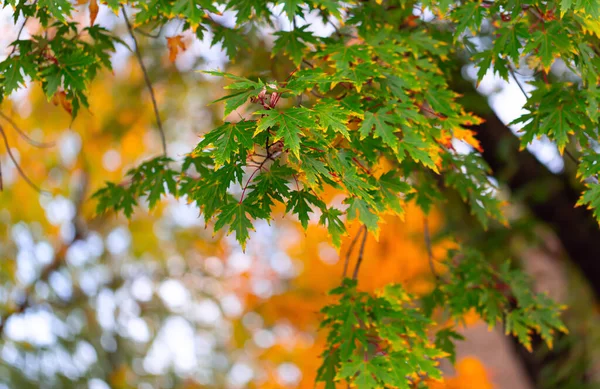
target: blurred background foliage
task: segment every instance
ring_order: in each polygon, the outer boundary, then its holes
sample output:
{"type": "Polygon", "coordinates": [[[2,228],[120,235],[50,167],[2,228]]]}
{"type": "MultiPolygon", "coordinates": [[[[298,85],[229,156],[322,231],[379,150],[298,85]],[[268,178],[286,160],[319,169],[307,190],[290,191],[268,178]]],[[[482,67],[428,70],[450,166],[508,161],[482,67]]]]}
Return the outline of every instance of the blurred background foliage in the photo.
{"type": "MultiPolygon", "coordinates": [[[[259,223],[244,253],[231,236],[210,233],[197,211],[183,200],[166,199],[154,213],[141,206],[130,220],[112,215],[97,216],[90,195],[106,181],[120,181],[128,169],[161,152],[151,105],[139,66],[126,47],[120,45],[113,57],[114,73],[101,75],[90,87],[90,111],[83,110],[73,122],[63,106],[48,101],[36,85],[11,96],[0,108],[10,147],[26,175],[46,192],[37,193],[20,176],[3,148],[0,154],[4,190],[0,194],[0,388],[55,388],[126,389],[226,387],[312,388],[326,334],[318,331],[321,307],[327,302],[326,292],[340,282],[347,250],[359,227],[352,226],[339,254],[328,242],[326,231],[313,222],[305,233],[297,221],[277,217],[271,225],[259,223]],[[13,124],[39,142],[51,142],[51,147],[37,148],[14,132],[13,124]]],[[[492,262],[514,257],[536,278],[536,287],[570,306],[564,315],[571,333],[559,339],[552,352],[540,343],[531,355],[496,332],[488,332],[475,315],[467,315],[456,366],[445,366],[445,381],[429,383],[431,388],[592,388],[598,371],[599,331],[598,306],[592,291],[564,253],[559,237],[532,218],[529,211],[517,201],[510,208],[512,230],[497,225],[482,233],[456,194],[448,193],[447,200],[426,220],[418,208],[409,205],[403,218],[388,216],[378,241],[368,236],[360,276],[360,287],[368,291],[392,282],[401,282],[409,291],[423,296],[435,286],[428,261],[425,222],[432,240],[434,261],[454,246],[449,231],[481,249],[492,262]]],[[[172,63],[166,39],[182,33],[174,20],[155,38],[137,35],[155,89],[167,133],[169,155],[177,159],[190,150],[202,134],[219,123],[223,107],[207,104],[222,95],[222,81],[193,71],[228,67],[229,72],[252,71],[283,80],[295,68],[286,58],[272,57],[267,49],[273,42],[264,31],[250,31],[252,45],[232,64],[219,46],[210,48],[210,34],[202,41],[184,32],[172,63]]],[[[9,8],[0,13],[0,38],[5,56],[22,20],[14,26],[9,8]]],[[[96,22],[121,31],[125,42],[132,45],[121,18],[102,8],[96,22]]],[[[480,111],[489,109],[487,98],[470,93],[480,111]]],[[[505,87],[496,80],[487,80],[487,90],[497,94],[505,87]]],[[[32,20],[24,30],[30,35],[38,28],[32,20]]],[[[82,7],[80,17],[87,18],[87,8],[82,7]]],[[[333,191],[327,201],[339,201],[333,191]]]]}

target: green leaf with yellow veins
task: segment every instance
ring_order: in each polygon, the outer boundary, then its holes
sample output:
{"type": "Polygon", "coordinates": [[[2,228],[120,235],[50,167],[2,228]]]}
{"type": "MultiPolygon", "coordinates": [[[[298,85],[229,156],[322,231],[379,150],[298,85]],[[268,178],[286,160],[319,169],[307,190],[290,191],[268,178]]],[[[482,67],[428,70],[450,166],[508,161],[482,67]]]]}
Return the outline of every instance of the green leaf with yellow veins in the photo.
{"type": "Polygon", "coordinates": [[[368,136],[374,128],[373,134],[374,138],[381,138],[385,144],[391,147],[394,152],[398,152],[399,142],[397,135],[394,133],[399,129],[393,124],[399,124],[401,120],[397,115],[388,112],[393,109],[389,107],[384,107],[374,113],[365,111],[363,123],[359,131],[362,140],[363,139],[368,136]]]}
{"type": "Polygon", "coordinates": [[[359,221],[366,226],[368,230],[374,234],[377,237],[379,233],[379,216],[371,210],[369,206],[366,201],[353,197],[346,201],[349,205],[347,212],[349,220],[352,220],[358,218],[359,221]]]}
{"type": "Polygon", "coordinates": [[[251,217],[255,215],[253,209],[248,207],[245,202],[233,201],[221,207],[221,211],[217,218],[214,228],[215,233],[224,227],[229,224],[229,233],[234,231],[236,234],[236,239],[244,250],[249,235],[249,231],[254,229],[251,217]]]}
{"type": "Polygon", "coordinates": [[[312,128],[316,125],[311,117],[311,113],[306,107],[294,107],[284,110],[275,109],[267,110],[261,110],[254,113],[263,115],[259,120],[255,135],[264,131],[270,130],[276,132],[273,138],[273,142],[283,139],[284,147],[288,149],[298,158],[300,158],[300,147],[302,130],[308,128],[312,128]]]}
{"type": "Polygon", "coordinates": [[[311,108],[314,114],[319,120],[320,127],[326,130],[330,129],[337,133],[342,134],[346,139],[350,140],[350,135],[347,128],[350,113],[336,101],[332,99],[323,99],[311,108]]]}
{"type": "Polygon", "coordinates": [[[320,218],[319,223],[326,226],[331,237],[333,243],[335,247],[340,248],[341,246],[341,237],[346,234],[346,229],[344,223],[340,218],[343,213],[337,209],[333,208],[322,209],[322,214],[320,218]]]}
{"type": "Polygon", "coordinates": [[[236,123],[228,122],[212,130],[206,134],[200,143],[196,147],[194,152],[199,153],[211,144],[215,148],[212,152],[216,168],[231,160],[232,153],[237,153],[244,154],[254,146],[253,135],[256,124],[254,121],[241,121],[236,123]]]}
{"type": "Polygon", "coordinates": [[[310,32],[305,30],[310,26],[306,25],[289,31],[279,31],[274,34],[277,38],[274,43],[272,54],[276,54],[282,52],[292,60],[297,67],[305,56],[305,49],[309,43],[317,43],[317,38],[310,32]]]}

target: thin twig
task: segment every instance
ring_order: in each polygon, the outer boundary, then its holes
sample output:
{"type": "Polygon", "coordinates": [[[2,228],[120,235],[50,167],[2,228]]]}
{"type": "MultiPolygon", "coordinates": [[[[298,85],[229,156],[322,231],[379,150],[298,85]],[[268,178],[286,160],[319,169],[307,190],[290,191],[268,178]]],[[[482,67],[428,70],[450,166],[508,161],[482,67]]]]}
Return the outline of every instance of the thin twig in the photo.
{"type": "Polygon", "coordinates": [[[529,95],[528,94],[525,90],[523,86],[519,80],[516,76],[514,69],[509,65],[508,69],[511,75],[517,84],[522,93],[525,97],[527,99],[529,99],[529,95]]]}
{"type": "Polygon", "coordinates": [[[39,193],[49,195],[50,193],[40,188],[29,179],[18,163],[16,159],[12,153],[9,143],[4,130],[2,126],[0,126],[0,134],[2,137],[8,154],[22,178],[35,190],[39,193]]]}
{"type": "MultiPolygon", "coordinates": [[[[24,29],[26,24],[29,19],[28,15],[24,20],[19,30],[15,41],[21,40],[20,39],[20,37],[24,29]]],[[[11,56],[15,53],[16,49],[16,45],[14,45],[9,56],[9,57],[11,56]]],[[[33,3],[35,4],[37,1],[33,3]]]]}
{"type": "Polygon", "coordinates": [[[436,281],[439,280],[439,276],[436,271],[434,266],[433,259],[432,247],[430,233],[428,222],[428,216],[424,216],[424,238],[427,251],[429,265],[432,273],[435,277],[436,281]]]}
{"type": "Polygon", "coordinates": [[[352,253],[355,245],[360,235],[365,227],[366,226],[362,225],[352,240],[347,252],[345,260],[342,278],[345,279],[347,274],[347,271],[352,253]]]}
{"type": "Polygon", "coordinates": [[[138,42],[136,38],[131,24],[128,18],[124,5],[122,3],[121,8],[123,12],[124,19],[130,35],[134,42],[135,46],[135,53],[140,66],[144,76],[145,82],[148,88],[153,106],[155,116],[158,129],[160,133],[163,151],[163,155],[166,156],[167,154],[166,139],[155,96],[153,87],[151,82],[146,68],[143,61],[138,42]]]}
{"type": "Polygon", "coordinates": [[[27,142],[31,145],[35,147],[42,148],[49,148],[55,146],[55,142],[39,142],[29,137],[10,117],[2,112],[0,112],[0,116],[11,125],[18,134],[27,142]]]}
{"type": "Polygon", "coordinates": [[[359,250],[357,262],[355,267],[354,270],[352,279],[356,281],[358,274],[359,270],[362,263],[364,252],[366,240],[368,233],[366,226],[364,226],[364,230],[363,237],[359,250]]]}
{"type": "Polygon", "coordinates": [[[162,32],[164,25],[162,25],[159,29],[157,33],[154,35],[144,31],[138,28],[139,29],[135,29],[135,32],[149,38],[156,39],[160,37],[160,35],[162,32]]]}

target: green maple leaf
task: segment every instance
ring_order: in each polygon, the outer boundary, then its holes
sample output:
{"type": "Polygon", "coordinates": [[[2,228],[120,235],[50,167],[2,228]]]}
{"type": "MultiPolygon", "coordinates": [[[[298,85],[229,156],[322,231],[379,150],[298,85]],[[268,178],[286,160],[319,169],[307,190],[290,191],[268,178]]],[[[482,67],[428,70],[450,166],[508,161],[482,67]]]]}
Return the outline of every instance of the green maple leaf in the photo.
{"type": "Polygon", "coordinates": [[[394,358],[379,356],[375,356],[370,362],[370,369],[379,381],[383,382],[387,385],[400,389],[409,389],[412,387],[411,382],[407,377],[414,373],[407,363],[406,363],[404,358],[394,358]]]}
{"type": "Polygon", "coordinates": [[[339,354],[332,350],[327,350],[323,355],[325,356],[322,364],[318,370],[317,375],[316,382],[325,382],[325,389],[336,389],[335,378],[339,364],[339,354]]]}
{"type": "Polygon", "coordinates": [[[204,16],[206,11],[214,13],[219,13],[218,9],[210,1],[186,0],[177,0],[172,7],[172,12],[176,15],[182,16],[190,25],[194,32],[201,22],[204,16]]]}
{"type": "Polygon", "coordinates": [[[377,235],[379,231],[379,217],[369,206],[366,201],[355,197],[348,200],[349,206],[347,213],[350,220],[357,218],[357,211],[360,222],[366,225],[367,229],[377,235]]]}
{"type": "Polygon", "coordinates": [[[236,18],[236,22],[238,26],[250,20],[254,16],[253,13],[259,16],[269,16],[269,10],[267,6],[268,1],[262,0],[237,0],[237,1],[228,3],[228,9],[233,9],[237,10],[236,18]]]}
{"type": "Polygon", "coordinates": [[[593,214],[600,224],[600,184],[595,183],[593,184],[588,184],[587,187],[582,196],[577,203],[578,206],[587,205],[589,209],[593,209],[593,214]]]}
{"type": "Polygon", "coordinates": [[[334,246],[338,248],[341,246],[341,237],[346,233],[346,229],[344,223],[339,217],[344,214],[337,209],[333,208],[328,208],[326,209],[322,209],[322,214],[320,218],[319,223],[326,226],[330,235],[331,235],[334,246]]]}
{"type": "Polygon", "coordinates": [[[236,239],[244,250],[249,235],[249,231],[254,229],[251,217],[252,218],[256,212],[252,208],[248,207],[245,202],[239,202],[233,201],[221,207],[221,212],[218,216],[213,230],[216,232],[223,228],[225,225],[229,225],[229,233],[234,231],[236,234],[236,239]]]}
{"type": "Polygon", "coordinates": [[[384,107],[374,113],[370,112],[365,112],[363,122],[359,131],[362,140],[370,134],[372,129],[374,128],[373,136],[376,138],[380,137],[384,143],[391,147],[394,152],[398,152],[399,142],[395,132],[399,129],[393,125],[401,122],[397,115],[388,112],[392,109],[388,107],[384,107]]]}
{"type": "Polygon", "coordinates": [[[327,73],[323,69],[317,68],[311,68],[309,69],[303,69],[294,73],[286,85],[286,89],[290,90],[298,94],[302,93],[308,89],[311,89],[317,86],[321,89],[328,91],[331,85],[335,80],[333,76],[327,73]]]}
{"type": "Polygon", "coordinates": [[[312,212],[311,205],[312,204],[320,208],[324,207],[324,203],[311,192],[305,189],[303,190],[297,190],[290,193],[289,199],[286,208],[286,212],[291,212],[297,215],[304,229],[308,228],[309,214],[312,212]]]}
{"type": "Polygon", "coordinates": [[[270,129],[275,131],[274,142],[283,139],[284,145],[298,158],[300,158],[300,146],[301,140],[300,136],[303,128],[313,128],[315,124],[311,117],[310,112],[307,108],[301,107],[294,107],[284,110],[273,109],[271,110],[261,110],[255,113],[263,115],[259,120],[255,135],[262,132],[270,129]]]}
{"type": "Polygon", "coordinates": [[[100,189],[92,195],[92,198],[99,200],[97,201],[96,212],[101,215],[111,209],[115,211],[123,211],[126,217],[130,218],[133,212],[133,207],[137,205],[135,198],[131,192],[127,188],[113,183],[107,182],[105,187],[100,189]]]}
{"type": "Polygon", "coordinates": [[[270,168],[259,175],[257,175],[251,187],[252,191],[247,197],[247,202],[256,202],[265,213],[264,219],[269,219],[271,208],[275,203],[275,201],[284,202],[284,198],[288,198],[290,191],[288,185],[290,178],[294,175],[295,171],[289,167],[281,164],[278,159],[270,168]]]}
{"type": "Polygon", "coordinates": [[[0,63],[0,68],[2,77],[0,80],[3,85],[5,90],[5,94],[8,95],[19,88],[20,86],[24,84],[24,80],[23,76],[21,72],[21,66],[19,66],[16,60],[12,59],[8,59],[0,63]]]}
{"type": "Polygon", "coordinates": [[[539,130],[549,135],[554,140],[555,140],[561,154],[569,140],[569,134],[574,132],[568,120],[571,115],[569,113],[564,106],[560,105],[558,107],[554,107],[548,116],[543,119],[540,124],[539,130]]]}
{"type": "Polygon", "coordinates": [[[402,132],[403,137],[399,147],[399,154],[406,152],[414,161],[419,162],[435,171],[438,171],[436,165],[428,151],[430,144],[425,140],[424,140],[422,135],[418,133],[411,127],[405,126],[402,132]]]}
{"type": "Polygon", "coordinates": [[[308,155],[304,155],[301,160],[301,168],[305,175],[308,185],[312,187],[316,186],[319,180],[319,179],[323,179],[329,176],[329,171],[327,167],[323,161],[314,156],[308,155]]]}
{"type": "Polygon", "coordinates": [[[212,153],[214,157],[215,166],[218,167],[230,161],[233,153],[237,153],[244,154],[253,147],[254,143],[252,138],[256,123],[253,121],[241,121],[236,123],[228,122],[212,130],[204,136],[203,140],[197,145],[194,151],[198,153],[211,144],[216,148],[212,153]]]}
{"type": "Polygon", "coordinates": [[[329,60],[335,62],[335,65],[338,70],[344,70],[348,69],[351,63],[367,62],[371,60],[367,45],[356,45],[334,44],[328,44],[325,49],[321,51],[318,55],[322,57],[328,56],[329,60]]]}
{"type": "Polygon", "coordinates": [[[234,61],[236,57],[239,48],[247,47],[248,44],[245,39],[242,31],[236,29],[224,27],[220,25],[214,25],[212,29],[214,34],[211,42],[211,46],[221,43],[224,49],[230,60],[234,61]]]}
{"type": "Polygon", "coordinates": [[[459,340],[464,340],[465,338],[461,335],[450,328],[446,328],[441,330],[436,333],[436,337],[435,344],[437,348],[449,354],[449,360],[454,364],[456,360],[456,346],[454,341],[459,340]]]}
{"type": "Polygon", "coordinates": [[[396,176],[394,172],[392,171],[384,174],[378,179],[379,191],[383,199],[384,204],[388,207],[395,213],[398,215],[402,215],[405,211],[402,207],[400,194],[407,194],[412,190],[411,186],[407,183],[401,180],[401,178],[396,176]]]}
{"type": "Polygon", "coordinates": [[[223,77],[236,81],[232,84],[225,86],[225,89],[236,91],[233,94],[227,95],[216,100],[210,103],[212,104],[223,101],[225,101],[224,118],[232,112],[245,103],[252,97],[256,96],[261,90],[266,87],[262,81],[255,81],[228,73],[216,71],[203,71],[203,73],[209,74],[214,76],[223,77]]]}
{"type": "Polygon", "coordinates": [[[61,21],[65,22],[66,18],[70,16],[73,9],[71,2],[67,0],[39,0],[37,6],[40,7],[46,7],[52,16],[61,21]]]}
{"type": "Polygon", "coordinates": [[[466,2],[457,7],[451,14],[454,20],[458,21],[455,31],[454,37],[455,41],[468,29],[474,32],[478,31],[483,21],[486,11],[480,2],[476,1],[471,2],[466,2]]]}
{"type": "Polygon", "coordinates": [[[298,13],[300,17],[302,15],[300,6],[305,3],[304,2],[303,0],[282,0],[284,1],[279,1],[278,4],[283,4],[283,10],[286,14],[290,22],[293,22],[294,18],[298,13]]]}
{"type": "Polygon", "coordinates": [[[359,389],[374,389],[382,387],[373,375],[378,370],[373,368],[368,360],[364,360],[363,358],[355,357],[355,359],[346,362],[342,361],[340,370],[337,375],[337,379],[351,379],[359,389]]]}
{"type": "Polygon", "coordinates": [[[283,52],[292,60],[297,67],[305,56],[304,51],[308,43],[317,43],[317,38],[312,33],[306,30],[310,25],[306,25],[289,31],[279,31],[274,34],[277,38],[274,43],[272,54],[276,54],[280,52],[283,52]]]}
{"type": "Polygon", "coordinates": [[[312,107],[312,111],[319,120],[319,126],[326,130],[330,129],[337,133],[342,134],[346,139],[350,140],[350,135],[348,131],[347,126],[349,119],[349,113],[346,109],[333,99],[322,99],[319,103],[312,107]]]}
{"type": "Polygon", "coordinates": [[[555,58],[570,52],[572,48],[572,44],[568,34],[565,33],[563,24],[557,21],[551,21],[544,23],[545,28],[542,30],[538,30],[533,33],[529,42],[525,47],[525,51],[530,52],[537,52],[542,64],[545,68],[549,68],[553,63],[555,58]]]}

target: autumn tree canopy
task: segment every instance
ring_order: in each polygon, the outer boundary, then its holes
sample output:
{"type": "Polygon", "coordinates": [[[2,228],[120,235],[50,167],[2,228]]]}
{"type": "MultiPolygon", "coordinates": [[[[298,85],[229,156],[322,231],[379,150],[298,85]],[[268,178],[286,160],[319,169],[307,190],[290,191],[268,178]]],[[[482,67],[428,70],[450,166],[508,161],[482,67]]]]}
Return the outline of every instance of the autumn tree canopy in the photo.
{"type": "MultiPolygon", "coordinates": [[[[573,262],[583,270],[597,292],[600,272],[597,264],[576,255],[577,237],[569,236],[570,220],[581,221],[579,238],[596,235],[599,226],[585,224],[590,214],[600,221],[599,156],[600,4],[597,0],[391,1],[288,0],[271,2],[262,0],[186,1],[9,0],[0,3],[12,11],[15,37],[0,65],[0,104],[11,105],[28,89],[42,91],[32,101],[67,127],[80,127],[85,153],[106,153],[105,146],[93,128],[100,126],[115,134],[135,129],[131,137],[117,135],[129,151],[127,174],[105,174],[88,162],[80,164],[93,195],[82,194],[76,206],[91,204],[95,210],[73,211],[73,234],[38,275],[45,282],[58,271],[69,248],[84,236],[81,212],[88,223],[124,217],[139,225],[144,245],[159,249],[146,223],[171,200],[192,206],[204,225],[201,248],[185,237],[186,252],[216,253],[211,237],[233,235],[242,254],[269,224],[301,223],[306,247],[321,241],[334,246],[341,261],[335,278],[306,257],[303,289],[317,294],[321,336],[319,365],[308,365],[317,384],[325,387],[394,388],[437,387],[444,384],[440,360],[455,361],[455,347],[464,318],[474,314],[492,327],[500,326],[531,352],[542,340],[549,348],[568,331],[560,316],[565,307],[533,289],[527,274],[506,255],[505,247],[492,247],[508,234],[536,234],[535,225],[521,223],[514,208],[524,204],[541,222],[566,224],[554,230],[573,262]],[[508,148],[492,139],[494,125],[518,127],[522,150],[540,137],[553,144],[577,171],[565,186],[577,193],[577,203],[561,202],[553,185],[538,180],[536,160],[525,166],[521,159],[499,158],[508,148]],[[526,100],[523,114],[511,123],[503,123],[473,102],[477,84],[489,74],[517,83],[526,100]],[[183,89],[211,97],[208,84],[224,86],[210,107],[221,116],[216,121],[200,117],[194,124],[207,130],[183,152],[172,150],[168,142],[179,132],[178,123],[190,113],[172,103],[183,89]],[[411,274],[388,276],[367,263],[375,256],[402,258],[402,246],[393,246],[404,219],[412,219],[418,211],[419,233],[425,247],[417,255],[425,266],[411,274]],[[196,41],[208,41],[227,55],[221,67],[192,64],[186,68],[173,69],[196,41]],[[526,183],[508,180],[497,172],[517,160],[515,167],[539,194],[534,201],[516,194],[526,183]],[[117,50],[131,51],[136,86],[112,68],[117,50]],[[155,156],[140,160],[142,129],[152,128],[155,156]],[[440,214],[453,221],[463,205],[469,208],[456,227],[442,230],[440,214]],[[428,286],[418,288],[406,281],[418,273],[427,277],[428,286]],[[114,102],[111,109],[93,101],[109,95],[114,102]],[[100,13],[112,14],[113,23],[99,24],[100,13]],[[385,242],[395,248],[377,251],[376,246],[385,242]],[[37,26],[24,37],[24,27],[33,24],[37,26]],[[558,210],[549,214],[540,204],[558,210]]],[[[17,178],[43,196],[57,196],[62,187],[47,187],[43,177],[11,151],[17,135],[30,146],[45,146],[44,113],[36,110],[43,137],[31,140],[12,116],[2,113],[0,131],[17,178]]],[[[0,326],[33,306],[36,283],[23,286],[7,275],[6,293],[22,294],[8,299],[0,326]]],[[[284,315],[285,303],[275,301],[260,308],[284,315]]],[[[133,387],[118,379],[119,363],[112,372],[113,387],[133,387]]],[[[191,267],[196,258],[183,256],[181,267],[191,267]]],[[[166,308],[155,306],[158,318],[166,308]]],[[[156,387],[174,387],[174,380],[156,387]]],[[[35,155],[51,153],[42,147],[35,155]]],[[[94,299],[98,292],[82,293],[94,299]]]]}

